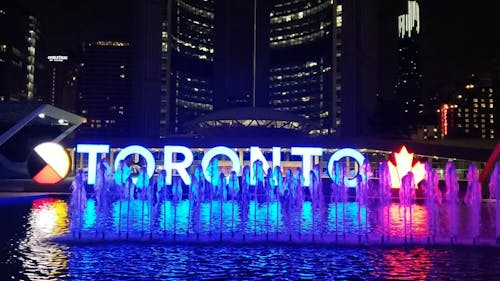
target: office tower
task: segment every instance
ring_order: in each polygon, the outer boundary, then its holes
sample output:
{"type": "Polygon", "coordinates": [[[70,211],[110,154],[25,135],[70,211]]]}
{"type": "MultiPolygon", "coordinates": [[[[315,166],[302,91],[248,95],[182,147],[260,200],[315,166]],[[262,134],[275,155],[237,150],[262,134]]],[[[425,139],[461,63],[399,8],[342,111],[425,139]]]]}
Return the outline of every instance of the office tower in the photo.
{"type": "MultiPolygon", "coordinates": [[[[337,11],[333,11],[334,6],[330,0],[324,0],[313,4],[309,1],[273,1],[270,14],[270,89],[269,93],[270,99],[269,103],[275,109],[294,113],[314,122],[319,122],[320,131],[316,133],[332,133],[337,132],[340,124],[335,122],[340,119],[340,112],[337,113],[337,96],[333,94],[334,73],[333,69],[335,53],[334,34],[336,28],[334,28],[337,11]]],[[[339,5],[339,19],[341,19],[342,6],[339,5]]]]}
{"type": "Polygon", "coordinates": [[[294,1],[284,0],[262,1],[204,1],[194,0],[174,1],[166,1],[166,11],[162,34],[162,77],[162,96],[168,97],[161,104],[162,109],[172,108],[171,127],[173,132],[182,134],[184,123],[212,111],[242,106],[267,107],[300,115],[316,125],[318,129],[309,133],[316,135],[325,134],[352,136],[368,133],[368,119],[374,111],[376,83],[376,7],[372,0],[345,1],[320,0],[314,2],[302,0],[294,1]]]}
{"type": "Polygon", "coordinates": [[[81,125],[79,129],[79,135],[84,136],[127,136],[129,129],[130,114],[131,108],[134,104],[130,103],[131,96],[130,67],[131,58],[130,43],[121,41],[104,40],[87,43],[84,47],[83,54],[83,63],[80,72],[81,74],[79,86],[79,108],[78,113],[87,119],[87,123],[81,125]]]}
{"type": "Polygon", "coordinates": [[[49,93],[47,103],[71,112],[76,112],[76,105],[77,89],[76,85],[78,76],[77,73],[79,66],[75,64],[74,58],[64,52],[60,54],[46,56],[49,75],[49,93]]]}
{"type": "Polygon", "coordinates": [[[132,91],[131,100],[132,106],[129,112],[131,130],[136,137],[157,139],[160,135],[160,127],[166,122],[163,108],[165,96],[161,89],[161,40],[162,38],[161,29],[163,1],[157,0],[145,0],[143,1],[135,1],[134,11],[135,15],[133,24],[132,59],[133,70],[131,74],[132,91]]]}
{"type": "MultiPolygon", "coordinates": [[[[497,57],[493,59],[491,71],[492,83],[492,87],[494,92],[498,97],[498,93],[500,93],[500,55],[497,55],[497,57]]],[[[500,98],[496,97],[495,99],[494,97],[494,110],[493,112],[494,116],[500,116],[500,98]]],[[[494,129],[496,132],[500,132],[500,122],[497,121],[495,124],[494,129]]]]}
{"type": "Polygon", "coordinates": [[[399,40],[398,57],[398,69],[395,87],[395,93],[398,109],[396,109],[397,117],[403,130],[410,129],[414,129],[421,124],[424,114],[424,106],[422,88],[422,75],[420,59],[420,29],[421,25],[420,18],[420,10],[418,2],[413,0],[408,0],[406,12],[398,17],[398,36],[399,40]]]}
{"type": "Polygon", "coordinates": [[[19,100],[40,101],[45,100],[46,96],[41,79],[44,79],[43,75],[44,65],[41,58],[44,55],[41,49],[40,34],[40,25],[38,19],[31,13],[22,7],[6,3],[0,4],[0,38],[0,101],[6,100],[21,101],[19,100]]]}
{"type": "Polygon", "coordinates": [[[451,138],[455,137],[468,138],[495,139],[495,95],[492,84],[491,78],[487,77],[479,77],[475,75],[471,75],[462,88],[457,90],[457,92],[450,104],[446,104],[441,107],[441,124],[443,135],[447,136],[451,138]]]}
{"type": "Polygon", "coordinates": [[[214,91],[214,74],[215,8],[214,0],[203,1],[199,0],[166,0],[164,19],[162,26],[162,51],[161,55],[162,59],[161,72],[162,72],[160,132],[163,137],[167,132],[178,133],[184,133],[183,123],[213,111],[214,91]]]}
{"type": "Polygon", "coordinates": [[[370,1],[291,1],[281,0],[272,2],[270,17],[270,105],[275,109],[293,112],[319,125],[319,129],[311,134],[330,134],[352,136],[366,133],[368,125],[366,119],[374,110],[376,81],[375,77],[376,45],[375,30],[376,26],[375,13],[375,4],[370,1]]]}

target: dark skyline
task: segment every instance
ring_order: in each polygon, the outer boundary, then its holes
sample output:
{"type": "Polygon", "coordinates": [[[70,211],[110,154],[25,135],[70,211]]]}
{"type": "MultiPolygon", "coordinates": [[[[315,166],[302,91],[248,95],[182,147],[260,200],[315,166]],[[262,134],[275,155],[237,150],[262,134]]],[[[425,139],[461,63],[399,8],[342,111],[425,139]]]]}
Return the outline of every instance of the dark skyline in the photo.
{"type": "MultiPolygon", "coordinates": [[[[423,65],[425,86],[429,94],[446,85],[461,81],[470,73],[481,73],[489,70],[489,66],[492,60],[500,54],[500,37],[496,35],[495,31],[500,25],[500,18],[496,17],[496,5],[494,1],[485,1],[479,5],[472,5],[468,2],[463,2],[446,0],[442,1],[425,1],[419,1],[421,9],[423,65]]],[[[131,35],[133,20],[133,11],[134,1],[129,0],[121,1],[103,1],[91,0],[83,2],[71,2],[60,0],[39,1],[33,0],[17,0],[16,2],[31,10],[40,18],[42,32],[49,53],[56,53],[66,49],[74,49],[83,41],[116,36],[121,37],[127,37],[131,35]]],[[[379,13],[390,24],[385,26],[394,29],[383,32],[384,36],[388,36],[392,33],[394,38],[379,38],[379,40],[394,40],[397,36],[397,14],[402,12],[407,2],[381,1],[379,13]]],[[[380,57],[380,64],[384,61],[386,57],[380,57]]],[[[389,64],[392,58],[387,58],[389,64]]]]}

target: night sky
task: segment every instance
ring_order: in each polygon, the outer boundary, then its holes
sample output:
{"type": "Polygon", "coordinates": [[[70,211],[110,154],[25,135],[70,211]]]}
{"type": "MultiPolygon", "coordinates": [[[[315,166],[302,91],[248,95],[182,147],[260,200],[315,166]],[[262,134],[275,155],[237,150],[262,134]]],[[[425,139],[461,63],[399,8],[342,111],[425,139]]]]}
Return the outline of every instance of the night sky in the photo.
{"type": "MultiPolygon", "coordinates": [[[[499,11],[497,1],[475,1],[428,0],[420,1],[424,75],[427,90],[433,91],[444,85],[460,81],[470,73],[481,73],[486,71],[493,58],[500,55],[500,17],[496,16],[499,11]]],[[[73,48],[86,39],[96,39],[111,36],[128,36],[131,30],[133,14],[132,0],[116,1],[89,0],[83,1],[50,0],[16,0],[21,4],[32,9],[41,21],[41,26],[47,46],[48,51],[54,54],[69,48],[73,48]]],[[[393,12],[406,7],[406,1],[389,1],[381,0],[382,6],[379,15],[389,23],[393,22],[393,36],[397,37],[397,20],[393,12]],[[396,9],[393,5],[400,5],[396,9]]],[[[392,32],[385,32],[387,36],[392,32]]],[[[382,37],[378,40],[387,40],[382,37]]],[[[381,62],[385,59],[382,55],[381,62]]]]}
{"type": "Polygon", "coordinates": [[[463,81],[463,77],[473,73],[480,74],[489,70],[492,60],[496,57],[500,57],[500,18],[498,14],[499,8],[498,1],[461,1],[441,0],[437,1],[427,0],[420,5],[422,14],[422,27],[423,52],[425,75],[435,84],[440,85],[439,81],[463,81]]]}

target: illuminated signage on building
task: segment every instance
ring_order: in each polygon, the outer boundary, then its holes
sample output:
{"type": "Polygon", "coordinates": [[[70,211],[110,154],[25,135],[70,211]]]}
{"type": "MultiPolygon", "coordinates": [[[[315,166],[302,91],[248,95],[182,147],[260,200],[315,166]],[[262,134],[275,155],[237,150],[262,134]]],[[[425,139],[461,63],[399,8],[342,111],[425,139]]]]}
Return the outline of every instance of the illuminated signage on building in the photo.
{"type": "Polygon", "coordinates": [[[414,29],[417,34],[420,32],[420,13],[419,4],[415,1],[407,1],[408,13],[398,16],[398,24],[399,36],[400,38],[411,37],[414,29]]]}
{"type": "MultiPolygon", "coordinates": [[[[171,185],[174,169],[182,180],[185,185],[191,184],[191,178],[188,172],[188,168],[193,164],[194,156],[190,148],[183,146],[168,145],[164,147],[164,168],[166,172],[166,184],[171,185]]],[[[212,159],[218,155],[223,155],[231,160],[232,165],[231,170],[241,173],[241,161],[235,150],[224,146],[217,146],[205,152],[201,161],[201,165],[203,169],[206,181],[211,182],[210,176],[208,172],[208,167],[212,159]]],[[[109,145],[95,144],[78,144],[75,152],[88,155],[88,175],[87,179],[89,184],[95,184],[95,179],[97,158],[98,154],[108,154],[110,149],[109,145]]],[[[313,167],[314,157],[321,157],[324,150],[320,147],[290,147],[291,155],[302,157],[302,168],[304,179],[304,186],[310,186],[310,172],[313,167]]],[[[128,156],[137,154],[143,157],[146,163],[148,176],[153,176],[156,165],[155,159],[152,153],[147,149],[138,145],[132,145],[120,150],[114,161],[115,171],[119,166],[119,162],[127,158],[128,156]]],[[[349,148],[344,148],[335,151],[330,157],[328,164],[329,176],[333,178],[332,171],[334,162],[346,157],[349,157],[355,160],[360,167],[366,158],[359,151],[349,148]]],[[[267,160],[258,146],[252,146],[250,149],[250,162],[252,166],[255,161],[260,160],[263,165],[263,170],[266,171],[270,167],[267,160]]],[[[281,166],[281,147],[272,147],[272,167],[281,166]]],[[[352,187],[356,186],[356,180],[346,180],[346,185],[352,187]]],[[[254,178],[253,171],[251,177],[254,178]]],[[[251,184],[256,184],[254,180],[251,184]]]]}
{"type": "Polygon", "coordinates": [[[48,56],[47,59],[51,62],[63,62],[67,60],[68,60],[68,56],[58,55],[51,55],[53,56],[48,56]]]}

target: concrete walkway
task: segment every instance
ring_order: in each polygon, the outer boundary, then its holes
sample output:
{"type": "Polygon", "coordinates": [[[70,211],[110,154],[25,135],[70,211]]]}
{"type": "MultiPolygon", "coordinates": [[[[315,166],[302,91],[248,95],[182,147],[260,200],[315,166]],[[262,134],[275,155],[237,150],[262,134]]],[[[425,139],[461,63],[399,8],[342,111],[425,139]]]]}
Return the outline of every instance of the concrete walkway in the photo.
{"type": "Polygon", "coordinates": [[[69,193],[51,192],[0,192],[0,199],[7,198],[13,198],[32,197],[37,197],[55,195],[69,195],[69,193]]]}
{"type": "Polygon", "coordinates": [[[69,193],[72,180],[72,178],[67,178],[59,183],[52,185],[42,185],[38,184],[31,179],[0,179],[0,193],[17,193],[21,192],[34,193],[69,193]]]}

